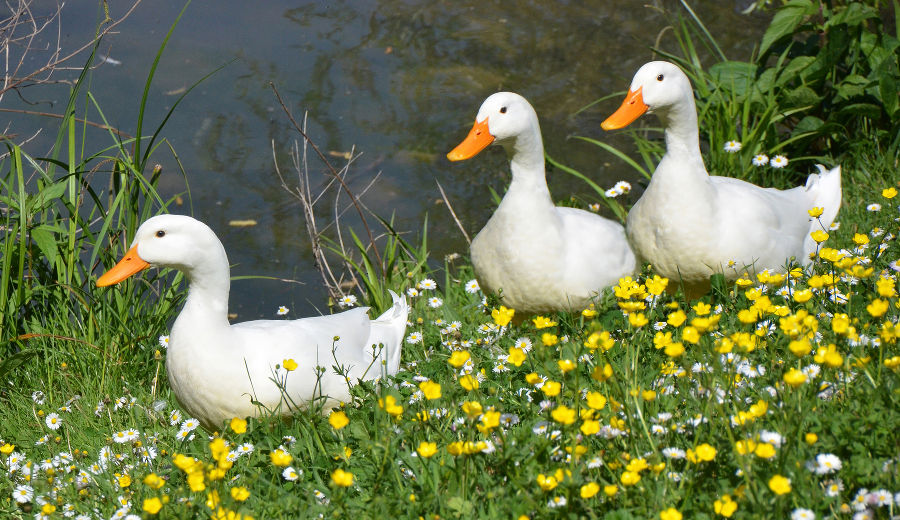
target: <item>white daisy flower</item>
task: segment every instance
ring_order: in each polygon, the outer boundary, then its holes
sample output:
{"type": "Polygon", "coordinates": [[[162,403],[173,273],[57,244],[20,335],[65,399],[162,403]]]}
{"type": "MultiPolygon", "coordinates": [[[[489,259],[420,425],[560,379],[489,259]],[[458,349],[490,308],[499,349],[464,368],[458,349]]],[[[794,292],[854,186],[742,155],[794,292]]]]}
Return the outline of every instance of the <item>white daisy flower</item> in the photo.
{"type": "Polygon", "coordinates": [[[662,449],[662,453],[665,457],[673,459],[682,459],[686,457],[686,452],[681,449],[673,447],[662,449]]]}
{"type": "Polygon", "coordinates": [[[354,306],[357,302],[357,297],[351,294],[347,294],[338,301],[340,308],[345,308],[354,306]]]}
{"type": "Polygon", "coordinates": [[[198,427],[199,427],[199,421],[195,418],[190,418],[181,423],[181,429],[189,431],[192,431],[198,427]]]}
{"type": "Polygon", "coordinates": [[[421,332],[411,332],[406,339],[406,342],[410,344],[416,344],[422,342],[423,338],[423,336],[421,332]]]}
{"type": "Polygon", "coordinates": [[[517,339],[514,345],[515,347],[520,349],[527,354],[531,350],[533,345],[530,339],[526,337],[521,337],[517,339]]]}
{"type": "Polygon", "coordinates": [[[600,208],[600,204],[598,203],[592,203],[588,205],[588,209],[591,211],[596,212],[598,212],[600,208]]]}
{"type": "Polygon", "coordinates": [[[609,198],[614,198],[621,194],[621,193],[614,188],[610,188],[604,192],[605,196],[609,198]]]}
{"type": "Polygon", "coordinates": [[[815,464],[812,471],[819,475],[823,475],[833,473],[842,469],[842,460],[834,454],[826,453],[816,455],[815,464]]]}
{"type": "Polygon", "coordinates": [[[424,291],[427,290],[434,290],[438,287],[435,281],[429,278],[427,278],[417,283],[417,288],[424,291]]]}
{"type": "Polygon", "coordinates": [[[785,167],[789,163],[788,158],[782,155],[777,155],[770,160],[770,166],[774,168],[779,169],[785,167]]]}
{"type": "Polygon", "coordinates": [[[880,211],[883,207],[879,204],[877,203],[873,203],[866,206],[867,211],[872,212],[876,212],[880,211]]]}
{"type": "Polygon", "coordinates": [[[725,143],[723,148],[725,152],[731,153],[735,153],[741,150],[742,144],[738,141],[732,140],[725,143]]]}
{"type": "Polygon", "coordinates": [[[764,154],[758,154],[753,157],[751,162],[755,166],[763,166],[767,165],[769,161],[769,157],[764,154]]]}
{"type": "Polygon", "coordinates": [[[441,298],[437,297],[433,297],[428,299],[428,305],[432,308],[439,308],[443,305],[443,301],[441,298]]]}
{"type": "Polygon", "coordinates": [[[417,297],[419,294],[419,290],[413,287],[409,287],[406,292],[408,297],[412,298],[417,297]]]}
{"type": "Polygon", "coordinates": [[[844,489],[843,483],[841,479],[835,479],[824,482],[825,492],[826,496],[833,497],[840,496],[844,489]]]}
{"type": "Polygon", "coordinates": [[[18,503],[22,504],[31,502],[34,496],[34,492],[33,488],[27,485],[18,485],[14,490],[12,495],[14,500],[18,503]]]}
{"type": "Polygon", "coordinates": [[[632,187],[629,182],[623,181],[619,181],[612,187],[621,194],[625,194],[630,193],[632,187]]]}
{"type": "Polygon", "coordinates": [[[280,316],[286,315],[289,311],[289,310],[290,309],[285,306],[279,306],[278,310],[276,312],[277,315],[280,316]]]}
{"type": "Polygon", "coordinates": [[[797,508],[792,511],[791,516],[791,520],[815,520],[816,516],[811,510],[803,508],[797,508]]]}
{"type": "Polygon", "coordinates": [[[476,279],[472,279],[465,283],[465,291],[470,294],[477,293],[480,289],[480,285],[476,279]]]}
{"type": "Polygon", "coordinates": [[[52,430],[57,430],[61,427],[62,423],[62,418],[56,413],[50,413],[45,417],[45,422],[48,428],[52,430]]]}
{"type": "Polygon", "coordinates": [[[163,335],[159,336],[158,341],[160,347],[167,348],[169,344],[169,336],[167,335],[163,335]]]}
{"type": "Polygon", "coordinates": [[[300,474],[302,474],[302,469],[299,473],[294,467],[288,467],[283,470],[282,475],[285,480],[290,481],[295,481],[299,479],[300,474]]]}
{"type": "Polygon", "coordinates": [[[553,508],[562,507],[567,504],[567,499],[563,496],[558,496],[551,498],[548,502],[548,507],[553,508]]]}

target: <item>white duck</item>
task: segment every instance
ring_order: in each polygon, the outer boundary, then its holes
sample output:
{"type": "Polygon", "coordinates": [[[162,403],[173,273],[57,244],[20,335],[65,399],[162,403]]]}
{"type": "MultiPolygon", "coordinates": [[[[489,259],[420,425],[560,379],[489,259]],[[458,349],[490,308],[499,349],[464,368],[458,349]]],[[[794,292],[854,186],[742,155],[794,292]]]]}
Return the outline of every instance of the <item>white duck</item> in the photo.
{"type": "Polygon", "coordinates": [[[149,219],[139,227],[130,249],[121,261],[97,280],[98,287],[115,284],[150,266],[175,268],[183,272],[189,281],[187,299],[171,330],[166,365],[170,386],[187,413],[197,418],[210,430],[220,429],[224,421],[234,417],[257,416],[262,410],[250,401],[258,401],[267,409],[289,414],[294,406],[303,406],[322,398],[326,409],[339,401],[349,401],[349,383],[358,379],[371,379],[398,371],[408,312],[406,301],[393,294],[393,307],[373,321],[368,318],[366,308],[359,308],[333,315],[291,320],[259,320],[230,325],[227,318],[230,283],[229,265],[224,248],[212,230],[202,222],[186,216],[162,215],[149,219]],[[293,359],[299,366],[289,374],[283,366],[286,359],[293,359]],[[286,381],[284,394],[272,380],[276,375],[286,381]],[[346,371],[346,378],[333,370],[336,365],[346,371]]]}
{"type": "Polygon", "coordinates": [[[501,294],[504,304],[526,314],[563,310],[577,311],[586,308],[598,291],[617,282],[620,277],[632,274],[635,267],[635,258],[626,240],[623,225],[583,210],[554,206],[546,183],[543,145],[537,116],[531,105],[520,94],[500,92],[489,96],[481,106],[472,129],[464,141],[446,156],[453,162],[474,156],[493,142],[504,146],[510,158],[512,180],[498,208],[471,244],[470,253],[476,276],[482,288],[490,292],[501,294]]]}
{"type": "Polygon", "coordinates": [[[744,269],[783,271],[791,256],[805,266],[817,247],[809,233],[833,223],[841,202],[841,173],[839,165],[830,171],[818,164],[819,174],[810,175],[805,185],[784,191],[771,188],[763,188],[738,179],[708,175],[700,153],[697,117],[692,88],[688,78],[675,64],[658,61],[644,64],[635,75],[626,99],[618,110],[601,124],[605,131],[625,127],[646,112],[657,114],[665,129],[666,153],[657,167],[645,192],[628,214],[626,225],[628,237],[638,258],[649,263],[662,275],[674,280],[682,279],[688,297],[697,297],[708,290],[710,275],[720,272],[733,279],[742,274],[744,269]],[[814,207],[824,208],[820,223],[809,217],[808,210],[814,207]]]}

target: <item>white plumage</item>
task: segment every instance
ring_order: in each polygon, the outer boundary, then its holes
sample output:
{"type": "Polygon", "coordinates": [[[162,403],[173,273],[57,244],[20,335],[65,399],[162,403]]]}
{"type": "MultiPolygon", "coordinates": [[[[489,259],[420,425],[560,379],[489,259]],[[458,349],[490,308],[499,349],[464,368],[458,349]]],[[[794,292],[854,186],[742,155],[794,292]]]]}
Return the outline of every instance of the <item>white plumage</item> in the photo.
{"type": "Polygon", "coordinates": [[[235,417],[255,416],[265,411],[251,401],[259,402],[265,409],[287,413],[322,398],[325,408],[350,398],[349,385],[357,380],[395,374],[398,370],[408,314],[406,301],[393,294],[394,306],[376,319],[370,320],[364,307],[332,315],[292,320],[257,320],[230,325],[227,319],[228,297],[230,286],[229,264],[223,246],[211,229],[201,222],[187,216],[161,215],[148,220],[141,225],[126,257],[97,281],[100,286],[115,284],[149,265],[174,268],[184,272],[190,283],[187,299],[171,330],[167,354],[166,365],[170,385],[185,411],[210,429],[218,429],[225,420],[235,417]],[[293,359],[299,367],[289,373],[282,367],[285,359],[293,359]],[[274,379],[286,381],[284,393],[275,383],[274,379]],[[347,377],[340,376],[335,367],[340,367],[347,377]]]}
{"type": "Polygon", "coordinates": [[[468,159],[493,142],[501,145],[509,152],[512,181],[498,208],[472,242],[470,250],[473,266],[481,287],[487,291],[501,294],[504,305],[525,313],[538,313],[559,310],[583,310],[600,290],[617,282],[620,277],[633,274],[636,260],[627,243],[622,225],[586,211],[554,206],[546,183],[542,140],[537,116],[531,105],[520,95],[508,92],[500,92],[487,97],[478,112],[475,125],[466,140],[447,155],[452,160],[468,159]]]}
{"type": "Polygon", "coordinates": [[[830,226],[838,211],[841,199],[841,174],[839,166],[831,170],[819,165],[819,174],[810,175],[805,186],[784,190],[765,188],[734,178],[711,176],[707,173],[700,154],[697,116],[690,81],[678,67],[668,62],[651,62],[640,68],[633,79],[628,96],[618,111],[602,123],[606,130],[624,127],[645,112],[657,113],[665,128],[666,153],[656,169],[646,190],[627,216],[626,232],[636,255],[663,276],[682,281],[689,296],[696,296],[708,290],[710,275],[721,272],[733,280],[745,270],[758,271],[765,269],[782,271],[791,257],[806,265],[817,247],[809,233],[830,226]],[[815,206],[824,208],[820,223],[809,216],[808,211],[815,206]]]}

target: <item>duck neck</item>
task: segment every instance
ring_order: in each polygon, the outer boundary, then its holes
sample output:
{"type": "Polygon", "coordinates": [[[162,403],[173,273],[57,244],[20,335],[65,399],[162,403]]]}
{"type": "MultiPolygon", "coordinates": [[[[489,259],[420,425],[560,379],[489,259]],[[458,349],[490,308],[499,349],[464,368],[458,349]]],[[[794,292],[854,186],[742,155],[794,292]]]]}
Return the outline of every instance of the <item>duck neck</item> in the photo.
{"type": "Polygon", "coordinates": [[[539,129],[535,129],[535,131],[522,134],[505,146],[509,157],[512,176],[508,194],[526,193],[533,197],[546,198],[547,202],[551,200],[545,177],[545,164],[544,151],[539,129]]]}
{"type": "Polygon", "coordinates": [[[199,267],[195,267],[183,270],[189,282],[188,294],[184,307],[179,317],[189,320],[193,323],[201,322],[209,326],[228,326],[227,314],[230,285],[230,270],[226,254],[223,247],[219,243],[220,253],[214,258],[208,259],[199,267]]]}
{"type": "MultiPolygon", "coordinates": [[[[703,186],[708,182],[709,175],[704,166],[699,144],[699,131],[695,105],[693,97],[686,97],[685,102],[676,104],[665,110],[657,113],[665,129],[666,152],[656,172],[675,172],[678,178],[670,180],[679,183],[689,183],[683,187],[694,185],[703,186]],[[676,168],[662,168],[664,163],[668,165],[672,164],[681,165],[676,168]]],[[[654,179],[658,176],[654,173],[654,179]]]]}

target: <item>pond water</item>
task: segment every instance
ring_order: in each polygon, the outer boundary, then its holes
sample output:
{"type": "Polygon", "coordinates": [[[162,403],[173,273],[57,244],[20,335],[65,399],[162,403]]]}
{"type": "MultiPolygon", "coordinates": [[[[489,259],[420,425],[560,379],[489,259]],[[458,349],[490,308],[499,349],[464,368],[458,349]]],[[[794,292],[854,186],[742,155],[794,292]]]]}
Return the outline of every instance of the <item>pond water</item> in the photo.
{"type": "MultiPolygon", "coordinates": [[[[191,195],[171,153],[161,148],[153,159],[163,167],[162,192],[167,197],[183,192],[184,204],[172,211],[192,215],[208,223],[223,240],[236,276],[258,275],[296,280],[303,285],[252,278],[233,282],[231,307],[240,320],[274,316],[279,305],[288,305],[294,318],[325,309],[325,294],[314,266],[299,205],[282,188],[274,169],[273,151],[283,171],[290,174],[289,148],[298,140],[268,84],[274,83],[297,118],[308,112],[309,135],[337,167],[346,162],[338,156],[353,149],[362,154],[350,168],[348,180],[359,191],[377,174],[381,176],[363,198],[368,208],[387,219],[394,215],[396,227],[417,243],[427,214],[429,247],[435,260],[451,253],[467,254],[466,244],[441,199],[435,181],[441,182],[463,226],[473,237],[494,210],[489,187],[502,194],[509,176],[504,152],[493,148],[468,161],[452,164],[444,157],[466,134],[483,99],[497,90],[514,90],[529,99],[539,113],[547,154],[579,169],[605,188],[622,179],[632,182],[635,201],[640,191],[637,178],[620,160],[570,136],[583,134],[627,149],[628,138],[602,132],[600,122],[620,104],[620,95],[573,115],[597,99],[626,89],[636,68],[653,57],[650,49],[681,7],[671,2],[622,0],[550,2],[387,0],[310,2],[196,1],[189,5],[163,55],[150,95],[146,127],[154,127],[183,90],[220,65],[227,65],[192,91],[177,109],[163,131],[186,170],[191,195]],[[255,219],[258,226],[239,228],[227,225],[232,219],[255,219]]],[[[92,73],[90,88],[113,125],[133,134],[143,85],[160,43],[184,4],[165,0],[144,1],[102,46],[102,54],[111,58],[92,73]]],[[[747,60],[768,23],[766,17],[741,15],[739,2],[704,0],[693,6],[729,58],[747,60]]],[[[100,12],[84,0],[63,10],[63,49],[92,35],[100,12]]],[[[65,88],[30,89],[24,101],[7,94],[2,106],[59,113],[65,100],[65,88]]],[[[554,198],[593,201],[588,185],[557,170],[547,178],[554,198]]],[[[35,156],[46,150],[55,121],[14,117],[11,129],[22,136],[43,124],[51,128],[25,148],[35,156]]],[[[310,159],[310,174],[319,186],[328,179],[320,162],[310,159]]],[[[660,40],[663,49],[678,50],[670,30],[660,40]]],[[[332,211],[330,200],[321,202],[322,217],[332,211]]],[[[350,212],[344,222],[363,233],[350,212]]],[[[111,5],[113,17],[123,12],[122,2],[111,5]]],[[[102,133],[89,146],[106,145],[102,133]]]]}

